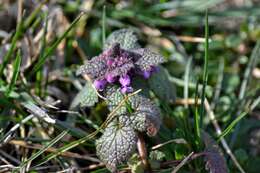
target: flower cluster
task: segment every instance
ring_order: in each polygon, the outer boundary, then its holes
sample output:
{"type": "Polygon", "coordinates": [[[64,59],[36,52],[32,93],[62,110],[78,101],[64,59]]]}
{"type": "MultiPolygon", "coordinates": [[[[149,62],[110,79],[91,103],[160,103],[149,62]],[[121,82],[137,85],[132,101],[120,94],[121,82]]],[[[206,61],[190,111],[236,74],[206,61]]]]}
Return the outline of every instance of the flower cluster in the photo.
{"type": "MultiPolygon", "coordinates": [[[[94,57],[85,64],[80,67],[76,74],[87,74],[91,79],[96,89],[101,91],[106,99],[106,103],[109,111],[113,112],[114,118],[110,119],[101,136],[96,142],[97,155],[106,165],[109,170],[113,172],[117,172],[117,166],[130,158],[135,151],[137,144],[138,134],[145,132],[149,136],[155,136],[159,130],[161,123],[160,110],[152,100],[145,93],[150,90],[157,96],[164,99],[169,100],[173,95],[174,90],[170,86],[165,70],[159,65],[164,62],[164,58],[159,54],[153,52],[145,48],[141,48],[137,41],[138,40],[134,32],[128,29],[122,29],[112,33],[107,39],[104,45],[104,51],[99,55],[94,57]],[[133,95],[127,99],[126,103],[120,104],[126,98],[124,94],[140,88],[144,91],[142,94],[133,95]],[[150,79],[146,81],[142,80],[138,82],[141,78],[150,79]],[[147,87],[141,87],[143,83],[147,87]],[[150,77],[155,71],[157,73],[150,77]]],[[[82,105],[93,106],[98,100],[97,93],[92,85],[86,85],[85,90],[79,93],[77,97],[81,101],[75,101],[73,105],[82,105]]]]}
{"type": "Polygon", "coordinates": [[[94,85],[98,91],[103,91],[107,84],[113,84],[117,83],[121,85],[121,92],[124,93],[131,92],[134,90],[131,86],[131,80],[134,75],[142,75],[146,80],[150,77],[152,73],[156,72],[158,70],[157,67],[160,63],[164,62],[164,58],[158,54],[152,52],[148,49],[138,48],[139,49],[128,50],[121,48],[120,43],[114,43],[113,45],[98,56],[94,57],[89,61],[85,65],[81,66],[77,72],[77,74],[86,74],[94,81],[94,85]]]}

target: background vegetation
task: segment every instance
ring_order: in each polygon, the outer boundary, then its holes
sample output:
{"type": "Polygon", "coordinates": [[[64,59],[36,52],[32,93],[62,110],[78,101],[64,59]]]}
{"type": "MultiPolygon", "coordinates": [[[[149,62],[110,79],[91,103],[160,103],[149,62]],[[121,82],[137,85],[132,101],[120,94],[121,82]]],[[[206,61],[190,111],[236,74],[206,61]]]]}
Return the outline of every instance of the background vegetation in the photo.
{"type": "MultiPolygon", "coordinates": [[[[0,35],[1,39],[0,52],[0,172],[20,171],[25,172],[67,172],[71,171],[92,172],[108,172],[103,163],[97,159],[94,140],[101,135],[97,131],[108,113],[105,105],[102,101],[93,108],[86,108],[72,109],[71,104],[75,97],[82,89],[86,81],[83,77],[75,76],[76,69],[87,60],[101,52],[105,36],[117,29],[130,27],[135,30],[141,41],[142,47],[148,47],[164,56],[167,62],[162,65],[169,70],[169,78],[176,91],[176,100],[170,104],[163,100],[155,99],[162,112],[163,125],[157,136],[152,138],[145,138],[145,143],[148,153],[147,157],[154,172],[207,172],[206,167],[219,173],[224,169],[225,165],[218,164],[219,159],[225,159],[229,172],[243,172],[256,173],[260,172],[260,57],[260,2],[256,0],[177,0],[173,1],[161,0],[127,1],[113,0],[109,1],[101,0],[72,1],[60,0],[39,1],[35,0],[2,0],[0,6],[0,35]],[[208,8],[208,25],[206,25],[205,13],[208,8]],[[205,39],[207,29],[209,37],[205,39]]],[[[141,172],[145,170],[138,155],[134,155],[128,163],[120,167],[121,172],[141,172]]],[[[80,102],[84,105],[84,100],[80,102]]]]}

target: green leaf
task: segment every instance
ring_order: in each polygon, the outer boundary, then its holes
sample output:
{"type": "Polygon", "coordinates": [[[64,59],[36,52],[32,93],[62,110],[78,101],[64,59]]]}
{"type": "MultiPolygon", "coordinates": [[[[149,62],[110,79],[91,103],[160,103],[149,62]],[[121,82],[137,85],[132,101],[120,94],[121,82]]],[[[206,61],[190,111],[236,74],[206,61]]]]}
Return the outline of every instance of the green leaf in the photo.
{"type": "MultiPolygon", "coordinates": [[[[116,87],[108,87],[106,88],[104,93],[106,98],[107,98],[106,102],[109,110],[112,111],[115,109],[124,98],[124,95],[120,92],[120,88],[116,87]]],[[[121,106],[115,113],[115,114],[119,114],[118,115],[127,113],[127,108],[125,104],[121,106]]]]}
{"type": "Polygon", "coordinates": [[[164,100],[168,102],[174,102],[176,94],[174,93],[176,93],[174,85],[169,81],[169,75],[167,70],[161,66],[159,66],[159,71],[153,74],[152,75],[149,79],[148,81],[150,87],[157,97],[158,97],[162,100],[164,100]]]}
{"type": "Polygon", "coordinates": [[[160,111],[158,107],[149,99],[142,96],[136,95],[128,99],[131,107],[133,110],[133,112],[130,117],[132,124],[133,128],[138,131],[142,132],[146,132],[149,136],[155,136],[159,130],[161,124],[160,111]]]}
{"type": "Polygon", "coordinates": [[[120,117],[120,121],[115,120],[110,123],[109,123],[100,139],[99,138],[96,142],[96,146],[97,154],[102,161],[106,164],[107,168],[113,172],[117,171],[117,166],[122,163],[129,159],[135,150],[136,148],[137,139],[137,135],[133,128],[131,127],[131,123],[128,117],[124,115],[120,117]]]}
{"type": "Polygon", "coordinates": [[[145,48],[142,48],[134,50],[133,51],[141,56],[135,63],[138,67],[140,69],[143,71],[149,71],[151,70],[151,66],[157,66],[162,63],[166,61],[165,60],[163,56],[157,53],[153,52],[149,49],[145,48]]]}
{"type": "Polygon", "coordinates": [[[94,104],[98,102],[98,96],[96,92],[94,87],[92,86],[91,82],[87,81],[87,82],[83,88],[76,96],[72,102],[71,107],[71,109],[73,109],[77,107],[77,106],[82,107],[89,107],[94,106],[94,104]]]}
{"type": "Polygon", "coordinates": [[[114,32],[110,34],[105,42],[104,49],[108,49],[109,48],[116,43],[119,43],[122,48],[125,49],[135,49],[140,47],[140,45],[138,43],[138,39],[133,30],[131,29],[119,29],[121,30],[114,31],[114,32]]]}
{"type": "Polygon", "coordinates": [[[10,48],[6,54],[4,55],[2,64],[0,64],[0,77],[2,76],[5,68],[8,63],[8,62],[12,56],[17,45],[18,44],[16,44],[18,40],[22,33],[22,25],[23,25],[22,21],[18,23],[17,26],[16,30],[12,39],[12,40],[10,48]]]}
{"type": "Polygon", "coordinates": [[[153,151],[151,151],[149,155],[149,158],[152,160],[157,160],[162,161],[165,157],[165,153],[161,151],[157,150],[153,151]]]}

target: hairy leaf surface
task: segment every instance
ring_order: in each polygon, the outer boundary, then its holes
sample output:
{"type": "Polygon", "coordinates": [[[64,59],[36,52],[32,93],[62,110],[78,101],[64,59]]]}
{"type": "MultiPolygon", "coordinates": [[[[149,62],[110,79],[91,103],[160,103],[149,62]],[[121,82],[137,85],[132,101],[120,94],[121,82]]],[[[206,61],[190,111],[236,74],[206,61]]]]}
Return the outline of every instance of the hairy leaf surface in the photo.
{"type": "Polygon", "coordinates": [[[135,63],[138,67],[140,69],[143,71],[149,71],[152,66],[157,66],[165,61],[163,56],[157,53],[153,52],[149,49],[145,48],[139,48],[141,49],[137,49],[133,51],[141,56],[140,57],[135,63]]]}
{"type": "MultiPolygon", "coordinates": [[[[120,88],[114,86],[112,87],[107,87],[104,93],[106,98],[107,98],[106,102],[109,110],[112,111],[117,107],[124,98],[123,94],[120,92],[120,88]]],[[[120,107],[116,112],[116,114],[121,115],[121,114],[125,114],[127,112],[127,108],[125,104],[121,104],[123,105],[121,106],[120,107]]]]}
{"type": "Polygon", "coordinates": [[[207,153],[205,157],[206,163],[206,168],[210,170],[211,173],[227,173],[228,171],[224,156],[223,155],[223,154],[217,143],[213,140],[211,136],[205,132],[201,133],[203,134],[202,138],[205,145],[205,152],[207,153]]]}
{"type": "Polygon", "coordinates": [[[116,171],[116,167],[120,164],[129,159],[130,156],[132,155],[136,148],[137,136],[136,132],[134,130],[131,126],[131,124],[130,119],[126,116],[122,115],[119,119],[121,119],[119,121],[115,119],[115,120],[110,123],[109,123],[100,139],[99,138],[96,142],[96,146],[97,154],[102,161],[106,164],[107,168],[114,172],[116,171]]]}
{"type": "Polygon", "coordinates": [[[85,74],[89,75],[90,78],[93,79],[97,78],[104,75],[106,71],[107,66],[106,65],[105,61],[102,59],[104,59],[103,55],[99,55],[101,56],[96,56],[94,57],[85,64],[79,67],[79,68],[76,73],[76,75],[85,74]]]}
{"type": "Polygon", "coordinates": [[[173,102],[175,99],[175,88],[171,82],[169,80],[168,75],[169,75],[167,70],[164,68],[160,66],[159,69],[159,71],[155,73],[148,79],[149,85],[153,92],[162,100],[168,101],[169,102],[173,102]]]}
{"type": "Polygon", "coordinates": [[[109,35],[105,43],[105,47],[104,48],[105,50],[111,47],[113,44],[118,43],[119,43],[122,48],[125,49],[135,49],[140,47],[140,45],[138,43],[138,39],[133,30],[129,29],[122,29],[115,31],[109,35]]]}
{"type": "Polygon", "coordinates": [[[91,83],[87,81],[85,85],[82,90],[78,93],[72,102],[71,107],[72,109],[78,106],[81,107],[90,107],[94,105],[94,104],[98,102],[98,96],[94,88],[91,83]]]}
{"type": "Polygon", "coordinates": [[[134,97],[129,98],[131,106],[131,107],[134,111],[130,117],[132,122],[133,128],[137,130],[142,132],[146,131],[149,136],[153,136],[156,135],[159,129],[161,124],[160,111],[158,107],[149,99],[139,95],[132,96],[134,97]]]}

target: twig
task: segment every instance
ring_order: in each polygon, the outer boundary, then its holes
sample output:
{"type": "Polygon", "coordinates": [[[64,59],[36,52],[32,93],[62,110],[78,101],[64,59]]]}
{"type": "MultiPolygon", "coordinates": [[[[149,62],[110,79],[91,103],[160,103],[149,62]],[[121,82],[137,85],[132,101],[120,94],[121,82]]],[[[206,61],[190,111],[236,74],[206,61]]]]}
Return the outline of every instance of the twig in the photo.
{"type": "MultiPolygon", "coordinates": [[[[176,99],[176,100],[174,104],[181,105],[186,105],[184,104],[191,105],[195,105],[196,104],[196,100],[192,98],[183,99],[180,98],[176,99]]],[[[199,98],[197,101],[197,104],[201,104],[201,100],[199,98]]]]}
{"type": "Polygon", "coordinates": [[[34,116],[35,115],[31,114],[25,118],[19,123],[18,123],[11,128],[5,135],[4,137],[0,139],[0,144],[3,143],[9,142],[8,141],[11,137],[11,136],[15,130],[17,130],[20,126],[33,118],[34,116]]]}
{"type": "Polygon", "coordinates": [[[13,165],[3,157],[0,155],[0,160],[6,164],[9,165],[13,165]]]}
{"type": "Polygon", "coordinates": [[[86,55],[82,49],[79,45],[77,40],[74,40],[72,44],[73,47],[75,48],[79,55],[82,60],[85,61],[88,59],[86,55]]]}
{"type": "Polygon", "coordinates": [[[148,160],[147,159],[147,152],[144,139],[143,138],[142,134],[138,133],[137,147],[138,151],[139,154],[142,162],[144,166],[147,171],[151,172],[151,168],[148,160]]]}
{"type": "Polygon", "coordinates": [[[15,168],[17,168],[12,165],[0,165],[0,173],[3,173],[1,172],[5,173],[9,171],[7,170],[11,170],[15,168]]]}
{"type": "MultiPolygon", "coordinates": [[[[99,164],[100,160],[99,159],[85,155],[83,155],[76,153],[66,151],[66,152],[61,153],[61,156],[69,157],[74,158],[88,160],[94,162],[98,162],[99,164]]],[[[43,147],[42,145],[38,144],[30,144],[24,141],[20,140],[12,140],[8,142],[10,143],[8,144],[16,145],[27,148],[36,149],[42,149],[43,147]]],[[[50,152],[54,153],[57,152],[57,149],[53,147],[51,147],[47,149],[46,152],[50,152]]]]}
{"type": "Polygon", "coordinates": [[[180,168],[186,164],[193,154],[195,152],[191,152],[188,156],[181,161],[180,164],[177,165],[172,172],[173,173],[177,173],[177,172],[180,168]]]}
{"type": "MultiPolygon", "coordinates": [[[[205,38],[201,37],[197,37],[187,36],[176,36],[180,41],[185,42],[201,43],[204,43],[205,42],[205,38]]],[[[209,39],[209,42],[211,42],[211,39],[209,39]]]]}
{"type": "Polygon", "coordinates": [[[19,165],[20,163],[20,161],[7,153],[5,151],[1,150],[0,149],[0,154],[11,161],[19,165]]]}
{"type": "Polygon", "coordinates": [[[177,139],[173,139],[160,144],[154,146],[150,149],[154,150],[158,149],[166,145],[171,143],[182,144],[187,144],[187,141],[185,139],[181,138],[177,139]]]}
{"type": "Polygon", "coordinates": [[[81,170],[91,170],[96,169],[100,167],[104,167],[106,165],[104,163],[101,163],[97,164],[93,164],[86,167],[80,168],[77,169],[81,170]]]}
{"type": "Polygon", "coordinates": [[[22,19],[23,7],[23,0],[18,0],[18,8],[17,12],[18,10],[17,17],[17,23],[20,23],[22,19]]]}

